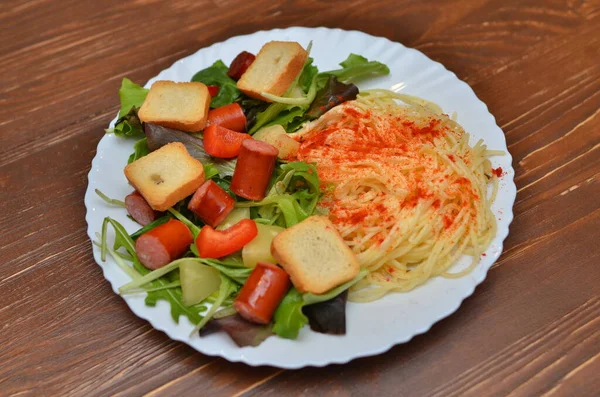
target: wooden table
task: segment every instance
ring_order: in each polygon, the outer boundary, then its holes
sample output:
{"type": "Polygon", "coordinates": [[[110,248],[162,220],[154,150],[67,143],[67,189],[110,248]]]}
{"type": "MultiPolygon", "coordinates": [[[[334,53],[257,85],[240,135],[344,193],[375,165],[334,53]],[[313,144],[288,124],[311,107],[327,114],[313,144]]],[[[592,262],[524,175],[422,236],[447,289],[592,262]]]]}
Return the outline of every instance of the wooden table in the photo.
{"type": "Polygon", "coordinates": [[[0,311],[0,394],[55,395],[247,395],[382,395],[422,396],[551,395],[583,396],[600,394],[600,4],[599,0],[566,0],[367,1],[359,0],[294,2],[256,1],[115,1],[3,1],[0,7],[0,193],[2,200],[0,223],[0,289],[3,302],[0,311]],[[518,194],[514,209],[515,217],[503,254],[484,282],[456,313],[435,325],[429,332],[376,357],[359,359],[345,365],[287,371],[269,367],[256,368],[205,356],[155,330],[129,310],[120,297],[114,294],[94,261],[86,231],[84,197],[90,164],[104,129],[119,109],[117,91],[123,76],[143,83],[177,60],[217,41],[258,30],[297,25],[335,27],[360,30],[417,48],[464,79],[489,107],[505,133],[514,162],[518,194]]]}

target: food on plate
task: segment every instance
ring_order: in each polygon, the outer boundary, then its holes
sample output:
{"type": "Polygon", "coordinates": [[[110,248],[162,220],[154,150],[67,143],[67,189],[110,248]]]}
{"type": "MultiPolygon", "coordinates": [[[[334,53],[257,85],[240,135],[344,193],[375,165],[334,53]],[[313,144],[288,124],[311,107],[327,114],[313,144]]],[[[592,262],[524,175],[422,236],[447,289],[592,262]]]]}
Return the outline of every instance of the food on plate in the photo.
{"type": "Polygon", "coordinates": [[[98,243],[103,261],[108,253],[132,280],[118,289],[121,294],[146,292],[146,305],[154,306],[159,299],[169,301],[174,322],[183,314],[195,325],[192,335],[203,335],[225,330],[239,346],[256,346],[271,335],[295,340],[307,323],[316,332],[338,335],[346,333],[346,301],[373,301],[392,291],[408,291],[435,276],[457,277],[471,270],[495,233],[495,221],[490,211],[498,179],[488,158],[501,153],[489,150],[481,141],[470,147],[468,134],[433,102],[380,89],[359,91],[355,81],[389,74],[387,66],[352,53],[334,70],[320,72],[309,55],[311,44],[305,50],[299,43],[275,41],[265,44],[256,57],[243,49],[228,67],[221,59],[194,74],[191,83],[158,81],[148,90],[124,78],[120,91],[121,109],[112,133],[126,138],[137,137],[124,174],[135,190],[122,202],[97,192],[109,204],[123,206],[142,227],[130,235],[118,221],[106,216],[98,243]],[[456,274],[447,270],[463,253],[474,257],[472,265],[456,274]],[[107,240],[109,225],[115,230],[115,240],[112,249],[107,240]]]}
{"type": "Polygon", "coordinates": [[[277,96],[283,95],[304,67],[308,54],[306,50],[298,43],[294,42],[272,41],[264,45],[256,56],[254,60],[247,69],[241,76],[237,83],[237,87],[243,92],[250,97],[267,101],[271,101],[264,97],[263,93],[268,93],[277,96]]]}
{"type": "Polygon", "coordinates": [[[295,287],[302,293],[307,292],[315,294],[321,294],[356,277],[359,271],[360,267],[355,255],[345,243],[329,219],[323,216],[311,216],[300,223],[278,234],[274,239],[272,245],[272,255],[290,276],[295,287]]]}
{"type": "Polygon", "coordinates": [[[185,306],[192,306],[200,303],[219,289],[221,282],[220,272],[213,267],[191,261],[184,261],[179,266],[182,295],[182,301],[185,306]]]}
{"type": "Polygon", "coordinates": [[[237,55],[232,62],[227,73],[228,76],[235,80],[239,80],[249,67],[254,61],[256,57],[255,55],[246,51],[243,51],[237,55]]]}
{"type": "Polygon", "coordinates": [[[137,190],[126,196],[124,201],[127,211],[132,218],[141,225],[144,226],[148,225],[156,219],[160,213],[160,212],[154,210],[137,190]]]}
{"type": "Polygon", "coordinates": [[[293,158],[298,154],[299,142],[289,136],[281,125],[273,125],[268,127],[264,127],[257,131],[253,136],[254,139],[268,143],[278,149],[278,158],[283,160],[293,158]]]}
{"type": "Polygon", "coordinates": [[[194,82],[179,83],[168,81],[156,81],[151,87],[138,113],[139,119],[143,122],[148,123],[152,123],[189,132],[195,132],[200,131],[204,128],[206,124],[211,97],[205,84],[194,82]]]}
{"type": "Polygon", "coordinates": [[[434,276],[454,277],[468,273],[488,246],[496,231],[496,221],[490,209],[494,194],[488,200],[487,191],[491,175],[491,164],[487,157],[498,153],[489,150],[479,141],[473,148],[468,144],[469,136],[461,126],[431,104],[424,104],[417,99],[383,90],[373,90],[362,94],[358,100],[347,102],[331,110],[295,135],[301,141],[298,160],[316,163],[321,181],[335,187],[326,192],[320,203],[323,212],[327,214],[357,257],[360,264],[371,272],[355,288],[350,295],[350,300],[367,301],[376,299],[391,291],[408,291],[434,276]],[[448,273],[448,268],[463,254],[473,255],[472,265],[458,273],[448,273]]]}
{"type": "MultiPolygon", "coordinates": [[[[250,268],[254,268],[258,262],[277,263],[271,252],[271,248],[273,240],[278,234],[285,230],[283,227],[275,225],[257,224],[258,235],[242,248],[242,260],[244,265],[250,268]]],[[[248,210],[248,217],[249,215],[249,208],[248,210]]]]}
{"type": "Polygon", "coordinates": [[[161,225],[156,227],[140,236],[135,242],[135,249],[140,262],[149,269],[155,270],[166,265],[182,256],[188,249],[193,240],[193,235],[187,226],[179,220],[172,219],[161,225]]]}
{"type": "Polygon", "coordinates": [[[223,220],[227,217],[234,207],[235,201],[224,189],[219,186],[212,179],[206,181],[194,194],[188,204],[188,209],[198,216],[205,224],[215,227],[221,224],[223,220]]]}
{"type": "Polygon", "coordinates": [[[271,320],[273,314],[281,301],[291,286],[289,275],[281,268],[273,264],[265,262],[258,262],[254,268],[248,279],[241,289],[233,304],[234,309],[244,318],[249,321],[259,324],[268,324],[271,320]]]}
{"type": "Polygon", "coordinates": [[[240,153],[242,142],[247,139],[253,139],[250,135],[234,131],[216,124],[213,124],[205,128],[203,135],[205,149],[208,154],[214,157],[227,159],[237,157],[240,153]]]}
{"type": "Polygon", "coordinates": [[[145,199],[152,208],[157,211],[165,211],[197,190],[202,184],[205,178],[204,169],[202,163],[190,156],[184,145],[178,142],[168,144],[153,152],[127,165],[124,171],[126,178],[145,199]]]}
{"type": "Polygon", "coordinates": [[[239,132],[245,132],[247,120],[242,107],[237,103],[232,103],[232,104],[209,110],[208,115],[208,125],[218,125],[227,129],[239,132]]]}
{"type": "Polygon", "coordinates": [[[261,200],[265,197],[267,188],[273,172],[278,153],[278,149],[267,143],[252,139],[249,139],[242,142],[237,162],[231,183],[231,190],[237,195],[244,198],[257,201],[261,200]]]}
{"type": "Polygon", "coordinates": [[[258,230],[255,221],[250,219],[244,219],[225,230],[216,230],[207,225],[202,228],[196,240],[196,243],[200,257],[205,258],[221,258],[234,253],[240,250],[257,236],[258,230]]]}

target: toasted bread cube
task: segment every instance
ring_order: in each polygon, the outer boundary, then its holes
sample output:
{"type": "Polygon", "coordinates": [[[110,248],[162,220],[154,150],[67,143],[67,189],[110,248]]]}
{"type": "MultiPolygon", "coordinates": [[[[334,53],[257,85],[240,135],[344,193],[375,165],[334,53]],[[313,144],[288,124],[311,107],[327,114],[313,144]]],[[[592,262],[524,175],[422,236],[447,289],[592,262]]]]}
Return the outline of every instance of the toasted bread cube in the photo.
{"type": "Polygon", "coordinates": [[[188,82],[178,83],[170,81],[156,81],[151,87],[144,102],[139,110],[138,115],[141,121],[155,124],[188,132],[197,132],[203,130],[206,124],[211,98],[207,87],[203,83],[197,82],[188,82]]]}
{"type": "Polygon", "coordinates": [[[260,94],[264,92],[278,96],[282,96],[296,77],[301,71],[309,54],[298,42],[288,42],[272,41],[264,45],[256,56],[256,58],[237,83],[238,88],[248,96],[270,102],[260,94]]]}
{"type": "Polygon", "coordinates": [[[302,293],[322,294],[337,286],[353,279],[358,274],[360,267],[356,256],[346,244],[331,221],[326,216],[312,216],[298,224],[278,234],[272,242],[271,249],[273,256],[289,275],[295,287],[302,293]]]}
{"type": "Polygon", "coordinates": [[[181,200],[194,193],[203,183],[205,179],[203,166],[201,162],[191,156],[183,144],[179,142],[172,142],[126,166],[124,172],[129,182],[146,200],[155,211],[165,211],[181,200]]]}

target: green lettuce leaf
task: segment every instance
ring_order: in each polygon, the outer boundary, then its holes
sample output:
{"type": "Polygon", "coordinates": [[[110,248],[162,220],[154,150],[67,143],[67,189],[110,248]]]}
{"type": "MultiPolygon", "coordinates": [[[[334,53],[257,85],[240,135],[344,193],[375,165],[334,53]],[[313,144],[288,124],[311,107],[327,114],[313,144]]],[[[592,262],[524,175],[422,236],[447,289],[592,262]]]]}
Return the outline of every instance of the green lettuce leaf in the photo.
{"type": "Polygon", "coordinates": [[[149,90],[134,83],[127,78],[123,78],[119,94],[121,105],[119,116],[114,128],[106,131],[108,133],[115,133],[115,135],[123,137],[142,137],[144,134],[141,121],[139,119],[137,113],[144,101],[149,90]]]}
{"type": "Polygon", "coordinates": [[[121,103],[121,109],[120,107],[119,117],[123,117],[130,112],[132,108],[136,107],[139,108],[143,103],[146,97],[149,90],[139,85],[134,83],[128,78],[123,78],[121,87],[119,90],[119,95],[121,103]]]}
{"type": "Polygon", "coordinates": [[[346,83],[359,81],[366,78],[387,75],[390,73],[389,68],[383,63],[376,61],[368,61],[368,59],[362,56],[354,54],[350,54],[346,60],[340,63],[341,69],[333,70],[319,73],[317,77],[317,85],[318,89],[323,88],[330,76],[335,76],[341,82],[346,83]]]}
{"type": "Polygon", "coordinates": [[[287,293],[275,312],[273,318],[274,323],[272,331],[281,337],[289,339],[296,339],[301,328],[308,323],[308,319],[302,312],[302,308],[304,305],[303,295],[293,287],[287,293]]]}
{"type": "Polygon", "coordinates": [[[237,87],[236,82],[227,75],[228,68],[221,60],[217,60],[213,65],[198,72],[192,77],[192,81],[197,82],[201,82],[207,85],[214,85],[219,87],[219,92],[211,101],[210,108],[216,108],[233,103],[241,95],[241,91],[237,87]]]}
{"type": "Polygon", "coordinates": [[[134,145],[134,152],[129,156],[128,160],[128,164],[132,163],[140,158],[145,156],[150,153],[150,151],[147,144],[147,138],[144,137],[136,142],[134,145]]]}
{"type": "Polygon", "coordinates": [[[296,339],[300,330],[308,321],[308,319],[301,309],[305,306],[327,301],[332,299],[351,287],[368,274],[367,270],[361,270],[355,278],[321,295],[317,295],[308,293],[304,295],[294,288],[290,289],[279,305],[274,315],[273,319],[274,323],[272,331],[283,338],[296,339]]]}

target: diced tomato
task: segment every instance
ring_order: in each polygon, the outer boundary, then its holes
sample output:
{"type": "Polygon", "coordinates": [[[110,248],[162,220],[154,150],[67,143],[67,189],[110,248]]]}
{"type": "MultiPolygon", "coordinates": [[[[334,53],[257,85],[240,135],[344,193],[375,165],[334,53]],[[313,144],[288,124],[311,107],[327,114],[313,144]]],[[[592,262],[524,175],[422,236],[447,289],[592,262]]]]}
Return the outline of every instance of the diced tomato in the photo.
{"type": "Polygon", "coordinates": [[[219,86],[215,85],[210,85],[208,86],[207,86],[209,93],[211,97],[214,97],[218,95],[220,88],[219,86]]]}
{"type": "Polygon", "coordinates": [[[240,79],[243,74],[245,73],[249,66],[253,63],[255,59],[255,55],[254,54],[244,51],[239,54],[236,57],[232,62],[229,68],[228,74],[231,78],[236,80],[240,79]]]}
{"type": "Polygon", "coordinates": [[[234,131],[241,132],[246,132],[246,117],[241,107],[237,102],[208,111],[208,125],[216,124],[234,131]]]}
{"type": "Polygon", "coordinates": [[[258,235],[258,230],[255,221],[250,219],[244,219],[229,228],[222,231],[218,231],[207,225],[202,228],[196,240],[196,244],[201,258],[220,258],[231,254],[241,249],[258,235]]]}
{"type": "Polygon", "coordinates": [[[233,158],[239,155],[242,143],[245,139],[252,139],[251,136],[245,133],[240,133],[220,126],[215,124],[207,127],[204,131],[204,144],[206,152],[212,156],[220,158],[233,158]]]}

